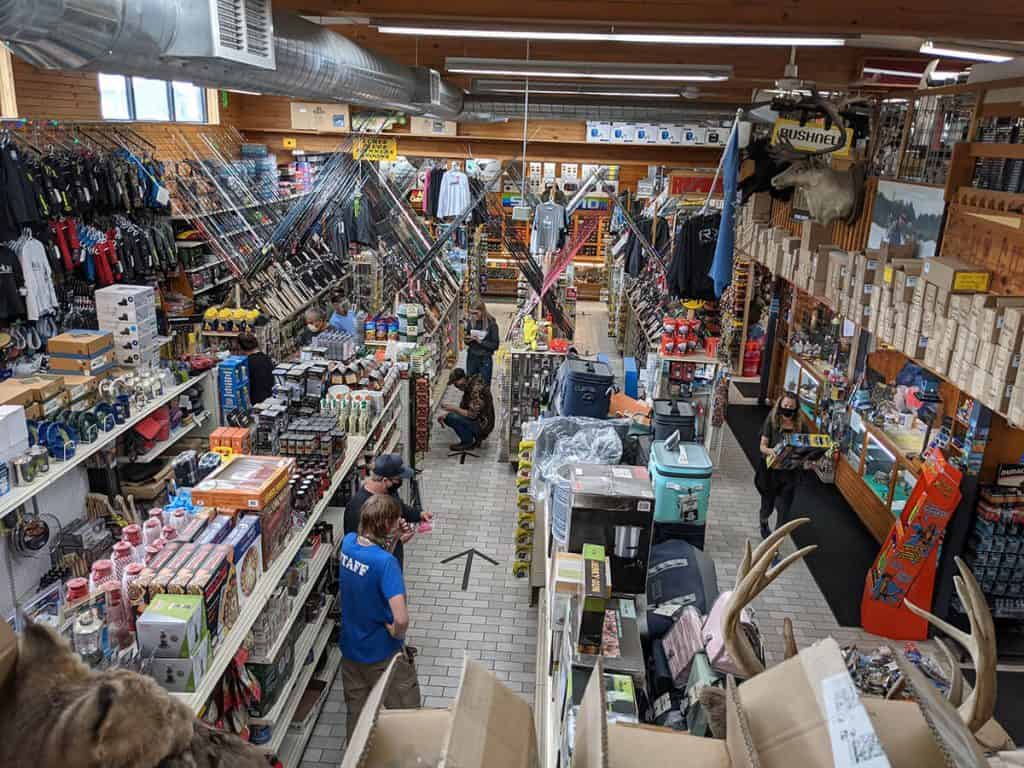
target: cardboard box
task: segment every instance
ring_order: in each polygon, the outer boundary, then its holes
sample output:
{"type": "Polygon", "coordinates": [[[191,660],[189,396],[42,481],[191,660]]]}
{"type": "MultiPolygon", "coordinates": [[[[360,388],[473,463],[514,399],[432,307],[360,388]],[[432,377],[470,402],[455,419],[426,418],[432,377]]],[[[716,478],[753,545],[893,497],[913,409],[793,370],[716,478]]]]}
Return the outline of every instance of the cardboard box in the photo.
{"type": "Polygon", "coordinates": [[[95,357],[113,345],[113,338],[110,332],[87,330],[72,330],[52,337],[47,343],[47,352],[52,355],[60,355],[84,358],[95,357]]]}
{"type": "Polygon", "coordinates": [[[193,655],[198,645],[205,635],[205,617],[201,596],[195,595],[156,594],[137,621],[136,628],[140,649],[145,656],[154,656],[158,658],[170,658],[187,659],[193,655]]]}
{"type": "Polygon", "coordinates": [[[606,558],[603,545],[585,544],[583,550],[584,570],[580,625],[578,642],[580,650],[586,653],[599,654],[601,650],[606,604],[611,595],[611,590],[609,586],[610,574],[606,568],[606,558]]]}
{"type": "Polygon", "coordinates": [[[117,361],[112,348],[92,358],[78,358],[51,356],[49,362],[50,370],[69,374],[95,376],[110,369],[117,361]]]}
{"type": "Polygon", "coordinates": [[[298,130],[311,130],[327,133],[335,133],[346,132],[350,130],[349,105],[332,102],[291,102],[290,107],[291,128],[298,130]]]}
{"type": "Polygon", "coordinates": [[[192,490],[192,502],[199,506],[220,507],[232,509],[262,510],[285,486],[293,470],[294,459],[270,456],[242,456],[219,468],[192,490]]]}
{"type": "Polygon", "coordinates": [[[204,634],[190,657],[181,659],[157,657],[153,659],[150,668],[150,675],[168,691],[178,693],[190,693],[194,692],[206,672],[209,659],[209,649],[210,645],[209,636],[204,634]]]}
{"type": "Polygon", "coordinates": [[[983,269],[951,257],[938,257],[925,260],[922,273],[927,280],[950,293],[973,293],[986,292],[989,288],[991,273],[987,270],[983,269]]]}
{"type": "Polygon", "coordinates": [[[490,768],[531,768],[538,765],[537,745],[532,708],[523,697],[504,686],[481,664],[466,657],[464,661],[458,693],[450,709],[387,710],[383,706],[384,697],[395,671],[396,661],[392,662],[370,692],[343,756],[342,768],[371,767],[405,763],[444,766],[486,766],[490,768]]]}
{"type": "Polygon", "coordinates": [[[27,406],[35,401],[34,390],[24,386],[16,379],[8,379],[0,382],[0,404],[5,405],[16,405],[27,406]]]}

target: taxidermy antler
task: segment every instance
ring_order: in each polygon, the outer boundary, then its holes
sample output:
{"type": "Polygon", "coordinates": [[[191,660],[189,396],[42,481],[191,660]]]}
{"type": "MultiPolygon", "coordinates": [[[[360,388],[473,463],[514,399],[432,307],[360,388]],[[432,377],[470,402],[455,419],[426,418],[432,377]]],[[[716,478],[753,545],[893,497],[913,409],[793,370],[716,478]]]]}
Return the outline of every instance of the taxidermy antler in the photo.
{"type": "MultiPolygon", "coordinates": [[[[970,732],[975,733],[990,721],[994,713],[997,688],[996,666],[997,662],[995,631],[992,616],[980,587],[970,570],[958,556],[956,562],[960,575],[954,577],[954,586],[970,622],[970,633],[966,633],[943,620],[905,600],[905,604],[910,611],[944,632],[968,650],[976,671],[976,683],[974,688],[958,707],[959,713],[970,732]]],[[[963,689],[962,672],[950,653],[953,662],[951,676],[951,693],[960,696],[963,689]]],[[[951,694],[951,700],[954,704],[958,703],[951,694]]]]}
{"type": "Polygon", "coordinates": [[[844,148],[847,141],[846,123],[836,105],[815,92],[813,96],[799,102],[816,109],[826,116],[826,122],[838,127],[841,141],[835,146],[807,152],[796,150],[788,139],[783,139],[772,153],[775,161],[792,163],[787,169],[772,177],[771,186],[776,189],[795,187],[804,190],[811,218],[820,223],[826,225],[839,218],[845,219],[848,224],[852,224],[860,214],[864,176],[863,167],[858,162],[845,171],[837,171],[816,163],[816,159],[844,148]]]}
{"type": "Polygon", "coordinates": [[[771,565],[783,542],[790,532],[804,524],[810,522],[810,518],[800,518],[784,524],[763,541],[752,552],[751,543],[747,541],[744,555],[738,569],[735,588],[724,613],[722,624],[722,634],[727,652],[746,677],[752,677],[764,670],[764,665],[758,658],[748,638],[739,629],[740,616],[744,608],[791,565],[817,549],[816,545],[807,546],[793,553],[776,565],[771,565]]]}

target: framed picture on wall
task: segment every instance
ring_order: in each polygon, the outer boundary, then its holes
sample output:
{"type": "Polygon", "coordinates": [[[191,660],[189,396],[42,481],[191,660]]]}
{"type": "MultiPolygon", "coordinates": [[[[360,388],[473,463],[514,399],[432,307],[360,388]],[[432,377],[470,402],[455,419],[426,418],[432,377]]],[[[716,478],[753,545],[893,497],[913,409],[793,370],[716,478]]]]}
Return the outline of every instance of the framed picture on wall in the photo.
{"type": "Polygon", "coordinates": [[[936,255],[944,206],[944,192],[942,188],[882,180],[878,182],[867,248],[878,249],[886,246],[890,253],[895,251],[905,258],[929,258],[936,255]]]}

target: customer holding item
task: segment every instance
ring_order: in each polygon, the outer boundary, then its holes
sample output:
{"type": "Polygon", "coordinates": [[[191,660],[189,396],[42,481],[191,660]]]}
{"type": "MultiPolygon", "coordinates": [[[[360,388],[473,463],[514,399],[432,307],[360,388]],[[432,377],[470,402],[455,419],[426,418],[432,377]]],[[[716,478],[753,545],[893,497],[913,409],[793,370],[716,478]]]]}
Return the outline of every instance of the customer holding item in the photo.
{"type": "Polygon", "coordinates": [[[402,502],[398,495],[398,491],[404,479],[411,479],[414,475],[414,469],[405,466],[400,454],[382,454],[375,459],[370,475],[350,498],[344,516],[344,530],[347,534],[358,530],[363,509],[368,501],[378,496],[392,497],[399,504],[401,509],[400,534],[393,544],[393,553],[401,568],[404,558],[404,543],[410,540],[414,533],[413,525],[432,521],[433,513],[426,511],[418,512],[412,507],[402,502]]]}
{"type": "Polygon", "coordinates": [[[259,344],[255,336],[251,334],[245,333],[238,336],[238,342],[241,353],[247,355],[250,401],[253,406],[272,396],[274,382],[273,371],[275,365],[271,358],[259,349],[259,344]]]}
{"type": "Polygon", "coordinates": [[[337,330],[356,336],[356,313],[347,299],[340,295],[336,295],[332,300],[333,311],[329,321],[329,325],[337,330]]]}
{"type": "Polygon", "coordinates": [[[782,525],[787,520],[796,490],[802,478],[802,469],[770,469],[765,459],[773,453],[773,449],[785,435],[797,432],[799,428],[797,415],[799,406],[798,395],[791,391],[785,391],[765,421],[760,434],[760,452],[762,456],[755,471],[755,486],[761,495],[760,516],[760,534],[765,539],[771,534],[769,519],[774,509],[778,511],[776,526],[782,525]]]}
{"type": "Polygon", "coordinates": [[[439,405],[440,409],[447,412],[445,416],[439,416],[438,421],[444,426],[452,428],[460,438],[460,442],[450,445],[451,450],[468,450],[480,445],[492,431],[495,421],[493,401],[489,388],[480,375],[468,375],[462,368],[455,368],[449,376],[449,384],[464,392],[459,406],[439,405]]]}
{"type": "Polygon", "coordinates": [[[479,375],[488,388],[491,384],[493,368],[493,355],[500,343],[497,321],[489,313],[482,299],[477,298],[471,303],[467,337],[468,345],[466,371],[470,376],[479,375]]]}
{"type": "Polygon", "coordinates": [[[376,495],[363,506],[358,532],[346,533],[341,546],[339,576],[341,620],[340,647],[342,654],[342,679],[347,711],[347,734],[350,739],[370,691],[397,655],[396,668],[383,702],[388,709],[419,708],[420,692],[415,666],[404,642],[409,623],[405,586],[401,567],[389,548],[398,533],[402,506],[388,495],[376,495]]]}
{"type": "Polygon", "coordinates": [[[299,343],[300,347],[308,346],[312,342],[313,338],[325,330],[329,327],[322,310],[315,307],[311,307],[305,311],[305,326],[299,334],[299,343]]]}

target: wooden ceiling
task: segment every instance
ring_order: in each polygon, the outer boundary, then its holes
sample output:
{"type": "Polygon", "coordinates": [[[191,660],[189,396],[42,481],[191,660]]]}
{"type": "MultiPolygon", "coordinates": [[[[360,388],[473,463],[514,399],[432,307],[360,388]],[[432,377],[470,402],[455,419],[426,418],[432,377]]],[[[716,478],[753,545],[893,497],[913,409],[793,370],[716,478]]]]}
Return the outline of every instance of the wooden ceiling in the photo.
{"type": "MultiPolygon", "coordinates": [[[[463,88],[471,89],[472,77],[447,74],[444,65],[445,56],[524,59],[527,53],[526,41],[380,34],[373,23],[387,21],[429,25],[509,25],[603,31],[698,32],[789,34],[903,35],[968,38],[1024,39],[1024,14],[1015,12],[1006,0],[973,0],[967,13],[963,0],[768,0],[654,0],[437,0],[429,4],[419,0],[274,0],[274,8],[286,8],[312,16],[347,17],[348,22],[330,26],[333,30],[398,61],[432,67],[463,88]]],[[[790,49],[781,47],[655,45],[565,42],[531,42],[528,55],[533,59],[671,64],[713,64],[733,66],[735,76],[725,83],[698,84],[700,102],[748,103],[756,88],[771,88],[782,75],[790,49]]],[[[887,58],[905,62],[909,70],[920,71],[928,58],[916,52],[866,47],[862,44],[843,47],[798,48],[799,77],[816,82],[820,89],[842,89],[859,80],[865,60],[887,58]]],[[[964,61],[943,61],[940,69],[962,69],[964,61]]]]}

